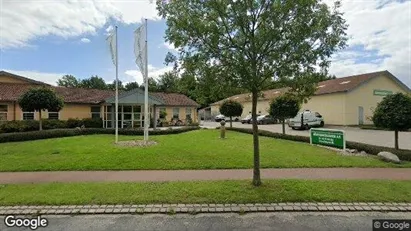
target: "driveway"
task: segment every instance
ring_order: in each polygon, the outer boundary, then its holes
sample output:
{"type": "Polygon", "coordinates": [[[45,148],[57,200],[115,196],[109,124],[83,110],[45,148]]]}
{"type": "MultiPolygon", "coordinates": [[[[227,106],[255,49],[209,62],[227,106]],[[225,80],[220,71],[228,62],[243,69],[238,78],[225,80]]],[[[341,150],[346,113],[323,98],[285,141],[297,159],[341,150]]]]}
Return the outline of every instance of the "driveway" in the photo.
{"type": "MultiPolygon", "coordinates": [[[[394,147],[394,131],[371,130],[367,130],[354,127],[334,126],[329,126],[325,128],[344,130],[346,134],[346,138],[348,141],[352,141],[369,144],[388,147],[394,147]]],[[[411,150],[411,132],[399,132],[399,147],[402,149],[407,149],[411,150]]],[[[278,133],[282,133],[282,128],[281,124],[271,124],[269,125],[259,125],[259,129],[278,133]]],[[[305,136],[309,136],[309,130],[293,130],[286,125],[286,134],[295,135],[305,136]]],[[[242,124],[239,122],[233,122],[233,127],[246,128],[252,128],[252,124],[242,124]]],[[[221,125],[216,122],[206,122],[202,121],[201,125],[209,127],[216,127],[221,125]]],[[[226,126],[230,126],[229,121],[226,126]]]]}
{"type": "MultiPolygon", "coordinates": [[[[260,231],[265,230],[276,231],[291,230],[295,231],[350,230],[372,230],[373,223],[373,219],[411,219],[411,213],[390,213],[360,212],[348,212],[344,213],[336,212],[280,212],[276,213],[259,213],[242,215],[234,214],[211,214],[189,215],[102,215],[64,216],[41,216],[48,219],[48,226],[39,228],[38,230],[51,231],[59,230],[64,231],[74,230],[81,231],[110,231],[114,230],[123,231],[129,230],[138,231],[163,230],[188,231],[239,230],[251,230],[260,231]]],[[[0,230],[6,231],[23,230],[31,230],[28,228],[24,229],[20,228],[10,228],[5,226],[3,217],[0,217],[0,230]]]]}

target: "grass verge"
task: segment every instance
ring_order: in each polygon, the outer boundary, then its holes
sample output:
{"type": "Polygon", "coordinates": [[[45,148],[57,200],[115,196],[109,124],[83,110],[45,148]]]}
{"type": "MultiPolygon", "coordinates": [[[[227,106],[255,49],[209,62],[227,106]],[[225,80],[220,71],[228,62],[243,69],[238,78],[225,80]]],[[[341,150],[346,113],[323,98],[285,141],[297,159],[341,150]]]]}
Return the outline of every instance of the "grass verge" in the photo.
{"type": "Polygon", "coordinates": [[[249,181],[242,181],[204,181],[182,182],[152,183],[59,183],[37,184],[7,185],[0,185],[0,205],[54,205],[85,204],[132,204],[173,203],[256,203],[293,202],[411,202],[411,181],[365,180],[264,180],[262,187],[253,187],[249,181]]]}
{"type": "MultiPolygon", "coordinates": [[[[0,144],[0,171],[31,171],[86,170],[136,170],[161,169],[248,169],[253,167],[253,156],[252,135],[232,131],[228,131],[225,139],[219,139],[219,131],[213,130],[198,130],[180,134],[164,136],[151,136],[150,139],[157,141],[157,145],[146,148],[136,147],[122,147],[114,145],[112,135],[93,135],[69,137],[21,142],[0,144]]],[[[400,165],[382,162],[375,157],[342,156],[331,150],[304,143],[265,137],[260,137],[261,168],[289,168],[312,167],[411,167],[411,162],[405,162],[400,165]]],[[[120,140],[143,139],[138,136],[120,136],[120,140]]]]}

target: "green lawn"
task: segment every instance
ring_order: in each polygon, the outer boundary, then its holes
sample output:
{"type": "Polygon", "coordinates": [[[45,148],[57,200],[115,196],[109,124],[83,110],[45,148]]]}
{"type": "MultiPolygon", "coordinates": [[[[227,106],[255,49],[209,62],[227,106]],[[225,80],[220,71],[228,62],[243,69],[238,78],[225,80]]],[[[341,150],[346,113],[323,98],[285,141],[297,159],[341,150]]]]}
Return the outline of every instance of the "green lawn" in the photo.
{"type": "Polygon", "coordinates": [[[252,186],[250,181],[210,181],[155,183],[60,183],[38,184],[8,185],[0,185],[0,205],[43,205],[47,204],[54,205],[81,204],[129,204],[172,203],[257,203],[282,202],[407,202],[411,202],[411,181],[387,181],[380,180],[376,181],[332,180],[264,180],[262,186],[258,187],[252,186]]]}
{"type": "MultiPolygon", "coordinates": [[[[248,134],[239,133],[232,131],[227,131],[227,139],[219,139],[219,130],[198,130],[175,135],[151,136],[153,140],[157,141],[158,145],[146,148],[136,147],[121,147],[113,145],[114,135],[93,135],[61,138],[0,144],[0,171],[80,170],[170,169],[215,169],[252,168],[253,158],[252,137],[248,134]]],[[[302,143],[264,137],[260,137],[261,161],[261,168],[321,167],[411,167],[411,162],[400,165],[382,162],[374,157],[353,157],[341,156],[330,150],[302,143]]],[[[142,139],[141,137],[125,136],[120,136],[120,140],[142,139]]]]}

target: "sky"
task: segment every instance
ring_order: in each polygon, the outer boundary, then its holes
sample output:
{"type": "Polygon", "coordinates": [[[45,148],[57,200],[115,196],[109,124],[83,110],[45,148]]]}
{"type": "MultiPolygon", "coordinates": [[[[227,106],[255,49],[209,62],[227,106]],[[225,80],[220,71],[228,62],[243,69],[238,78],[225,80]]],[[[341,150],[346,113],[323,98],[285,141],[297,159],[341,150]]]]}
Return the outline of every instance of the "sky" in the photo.
{"type": "MultiPolygon", "coordinates": [[[[148,18],[148,54],[149,76],[156,78],[173,67],[164,65],[164,59],[167,52],[176,52],[175,48],[164,40],[166,24],[158,15],[154,3],[148,0],[0,0],[0,70],[3,70],[55,85],[57,80],[65,74],[70,74],[82,79],[96,74],[108,82],[115,80],[115,67],[112,62],[106,37],[109,30],[114,26],[118,26],[119,79],[124,83],[134,81],[142,83],[143,78],[135,62],[133,47],[134,41],[133,32],[148,18]]],[[[388,70],[411,88],[411,0],[342,0],[342,10],[349,26],[347,32],[350,37],[347,48],[333,55],[330,73],[340,77],[376,71],[388,70]]],[[[324,0],[327,4],[331,4],[333,0],[324,0]]]]}

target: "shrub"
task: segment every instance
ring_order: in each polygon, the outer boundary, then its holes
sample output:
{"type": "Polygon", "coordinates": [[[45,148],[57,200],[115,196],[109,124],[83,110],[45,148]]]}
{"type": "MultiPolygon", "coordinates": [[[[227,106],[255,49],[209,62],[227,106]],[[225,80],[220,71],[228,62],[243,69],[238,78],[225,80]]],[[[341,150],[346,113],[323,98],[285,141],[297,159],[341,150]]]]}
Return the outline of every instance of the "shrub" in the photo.
{"type": "MultiPolygon", "coordinates": [[[[355,149],[359,151],[364,151],[368,153],[368,154],[377,155],[379,152],[384,151],[390,152],[398,156],[400,160],[407,161],[411,161],[411,150],[398,149],[373,145],[355,142],[350,141],[346,141],[346,147],[351,149],[355,149]]],[[[310,143],[310,138],[305,136],[300,136],[288,135],[266,131],[259,130],[259,135],[262,136],[280,139],[282,139],[300,142],[310,143]]],[[[226,128],[230,130],[250,134],[252,134],[252,129],[240,128],[226,128]]]]}
{"type": "MultiPolygon", "coordinates": [[[[0,134],[0,143],[11,142],[34,140],[53,138],[65,137],[82,135],[103,134],[115,134],[115,129],[95,128],[85,128],[83,129],[58,129],[37,131],[8,133],[0,134]]],[[[184,128],[168,130],[161,130],[149,131],[149,135],[160,135],[177,134],[181,133],[196,130],[200,127],[184,127],[184,128]]],[[[128,135],[143,136],[144,132],[142,129],[119,129],[119,135],[128,135]]]]}
{"type": "Polygon", "coordinates": [[[54,129],[67,128],[67,121],[57,120],[43,120],[43,129],[54,129]]]}
{"type": "Polygon", "coordinates": [[[67,128],[72,128],[81,127],[83,124],[81,120],[77,118],[69,118],[67,121],[67,128]]]}
{"type": "Polygon", "coordinates": [[[82,124],[83,125],[87,128],[102,128],[103,126],[103,122],[101,118],[86,118],[81,120],[82,124]]]}

